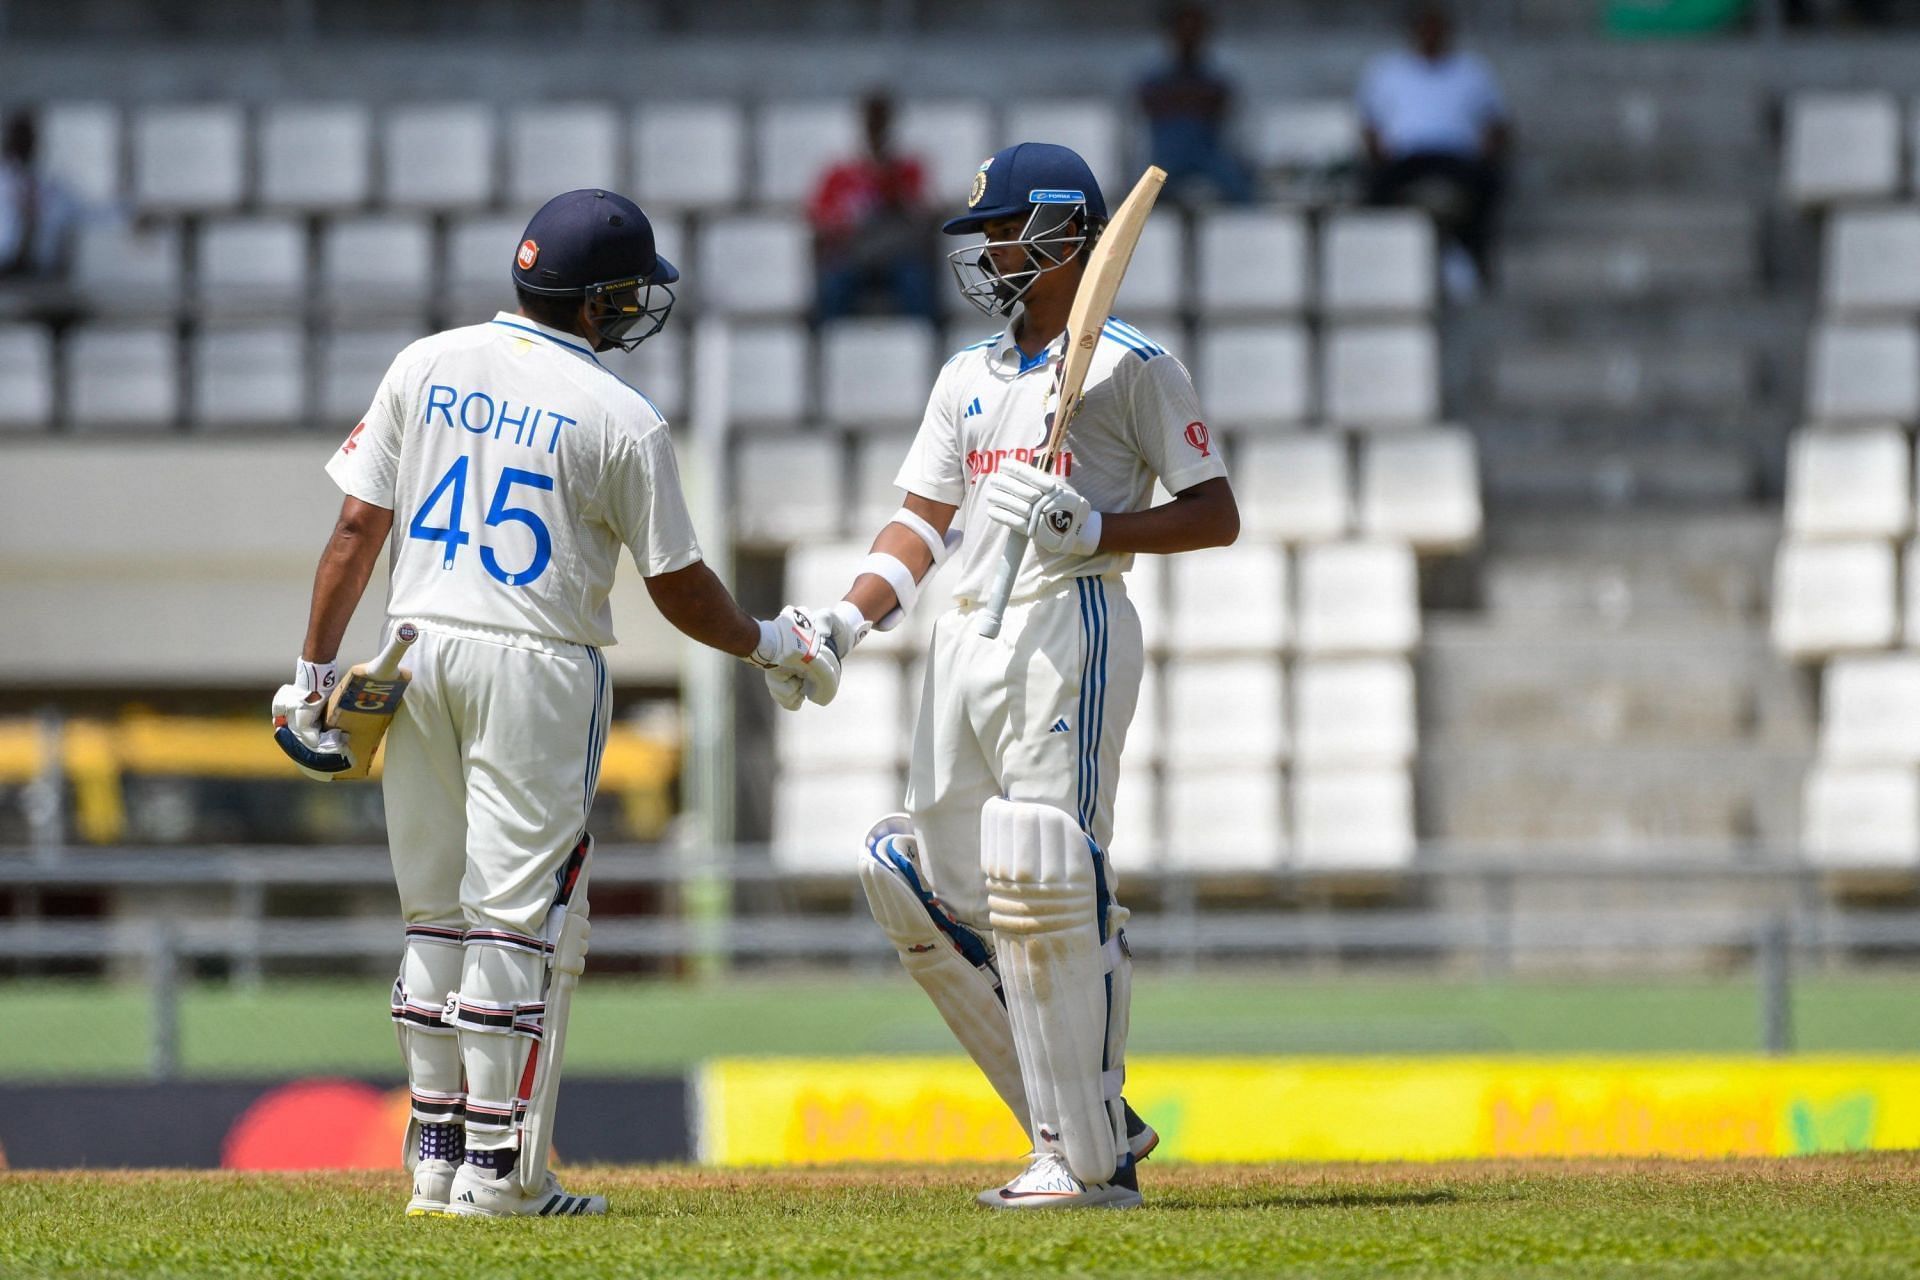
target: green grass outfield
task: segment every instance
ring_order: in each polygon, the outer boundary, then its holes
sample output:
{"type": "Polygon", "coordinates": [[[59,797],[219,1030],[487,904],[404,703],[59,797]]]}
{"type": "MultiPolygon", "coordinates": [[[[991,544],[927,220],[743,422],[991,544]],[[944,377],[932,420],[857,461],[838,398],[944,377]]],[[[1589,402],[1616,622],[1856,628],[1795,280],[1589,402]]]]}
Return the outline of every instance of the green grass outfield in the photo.
{"type": "Polygon", "coordinates": [[[729,1277],[1167,1277],[1380,1276],[1515,1280],[1551,1277],[1910,1277],[1920,1270],[1920,1157],[1906,1154],[1689,1164],[1634,1162],[1425,1166],[1144,1167],[1148,1207],[1132,1213],[992,1213],[972,1206],[969,1194],[1004,1170],[720,1172],[589,1168],[571,1171],[570,1186],[607,1193],[614,1209],[608,1218],[498,1222],[404,1218],[401,1174],[311,1175],[73,1173],[0,1175],[0,1273],[13,1280],[59,1277],[402,1277],[553,1276],[572,1280],[729,1277]]]}
{"type": "MultiPolygon", "coordinates": [[[[1332,980],[1246,973],[1175,975],[1144,970],[1137,976],[1131,1049],[1142,1054],[1751,1052],[1759,1046],[1760,1014],[1750,980],[1460,982],[1403,978],[1332,980]]],[[[672,1071],[714,1055],[949,1052],[952,1040],[921,994],[902,974],[781,980],[741,979],[722,984],[650,983],[588,977],[581,987],[566,1050],[570,1071],[601,1074],[672,1071]]],[[[191,986],[180,1001],[180,1051],[184,1071],[201,1077],[321,1072],[393,1074],[399,1067],[383,981],[371,978],[336,982],[275,982],[251,991],[220,985],[191,986]]],[[[140,986],[48,981],[0,983],[0,1079],[136,1078],[147,1069],[149,998],[140,986]]],[[[1920,975],[1808,974],[1796,983],[1793,1016],[1796,1048],[1810,1052],[1920,1052],[1920,975]]]]}

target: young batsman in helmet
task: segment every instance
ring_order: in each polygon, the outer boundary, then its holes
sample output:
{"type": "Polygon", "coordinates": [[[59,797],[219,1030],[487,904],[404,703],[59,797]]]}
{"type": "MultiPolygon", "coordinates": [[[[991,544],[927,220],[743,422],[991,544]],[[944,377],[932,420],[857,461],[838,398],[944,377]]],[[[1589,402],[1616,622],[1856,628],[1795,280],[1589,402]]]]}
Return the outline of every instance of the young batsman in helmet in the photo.
{"type": "MultiPolygon", "coordinates": [[[[870,833],[860,868],[871,907],[904,963],[1031,1136],[1034,1151],[1020,1175],[978,1197],[993,1208],[1139,1205],[1136,1163],[1157,1139],[1122,1101],[1131,968],[1109,850],[1119,760],[1144,664],[1140,626],[1123,581],[1134,555],[1171,553],[1231,543],[1239,532],[1236,504],[1185,368],[1153,339],[1116,317],[1103,326],[1079,412],[1050,471],[1034,467],[1047,439],[1067,316],[1107,208],[1088,165],[1066,147],[1026,142],[993,154],[975,175],[967,211],[944,225],[947,234],[985,237],[949,255],[965,297],[1007,328],[954,354],[939,373],[920,429],[895,482],[907,493],[843,600],[816,613],[844,658],[871,626],[895,626],[936,564],[954,557],[951,606],[935,622],[903,813],[883,819],[870,833]],[[1012,528],[1033,539],[998,637],[978,635],[977,622],[1012,528]],[[1156,478],[1176,499],[1152,508],[1156,478]]],[[[769,683],[790,704],[795,677],[775,672],[769,683]]]]}

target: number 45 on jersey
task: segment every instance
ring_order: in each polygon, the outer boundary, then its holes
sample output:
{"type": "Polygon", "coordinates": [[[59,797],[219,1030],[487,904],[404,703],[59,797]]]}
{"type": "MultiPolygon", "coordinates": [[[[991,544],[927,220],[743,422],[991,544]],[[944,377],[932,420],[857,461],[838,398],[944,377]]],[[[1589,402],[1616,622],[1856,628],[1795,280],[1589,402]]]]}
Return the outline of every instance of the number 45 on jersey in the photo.
{"type": "MultiPolygon", "coordinates": [[[[510,505],[516,485],[550,492],[554,488],[553,477],[516,468],[504,468],[497,483],[483,523],[490,529],[509,524],[523,524],[531,533],[535,542],[532,559],[525,567],[514,571],[503,568],[484,536],[478,553],[486,573],[507,586],[524,587],[541,576],[551,560],[552,541],[549,529],[537,513],[527,507],[510,505]]],[[[451,569],[461,548],[471,542],[471,536],[462,526],[470,462],[470,456],[462,454],[438,480],[408,527],[409,538],[444,544],[442,568],[451,569]],[[430,525],[445,498],[445,525],[430,525]]]]}

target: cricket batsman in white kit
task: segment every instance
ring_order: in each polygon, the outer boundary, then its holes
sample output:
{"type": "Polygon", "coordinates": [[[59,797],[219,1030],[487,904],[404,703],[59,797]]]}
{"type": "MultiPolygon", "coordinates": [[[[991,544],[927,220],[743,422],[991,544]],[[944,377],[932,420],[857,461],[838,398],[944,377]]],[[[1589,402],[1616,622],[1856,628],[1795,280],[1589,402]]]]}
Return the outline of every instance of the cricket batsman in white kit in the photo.
{"type": "Polygon", "coordinates": [[[600,647],[613,643],[607,598],[622,547],[630,552],[662,614],[687,636],[788,676],[787,696],[828,702],[838,685],[838,661],[804,612],[790,609],[770,623],[748,618],[700,557],[665,422],[652,403],[598,362],[595,352],[634,347],[666,323],[678,271],[657,253],[649,221],[634,202],[603,190],[558,195],[532,217],[510,267],[519,309],[413,343],[394,360],[367,412],[326,467],[346,499],[317,573],[308,630],[294,680],[273,701],[289,754],[318,779],[350,768],[350,744],[320,721],[341,636],[391,533],[388,623],[419,628],[410,657],[413,680],[387,734],[384,799],[406,936],[391,1008],[407,1064],[413,1106],[404,1159],[414,1178],[409,1214],[566,1216],[607,1212],[603,1197],[565,1193],[547,1168],[569,996],[585,957],[592,838],[587,829],[612,698],[600,647]]]}
{"type": "MultiPolygon", "coordinates": [[[[950,254],[965,296],[987,313],[1010,316],[1006,330],[955,354],[942,369],[897,483],[908,496],[878,537],[844,601],[814,612],[843,659],[871,626],[897,626],[929,571],[954,554],[953,607],[936,619],[912,753],[906,809],[874,826],[859,866],[871,908],[902,960],[1031,1137],[1034,1150],[1023,1173],[978,1197],[991,1208],[1140,1205],[1136,1165],[1158,1139],[1122,1100],[1131,968],[1109,855],[1118,764],[1144,666],[1141,630],[1122,578],[1137,553],[1171,553],[1231,543],[1238,536],[1238,509],[1185,368],[1152,339],[1116,318],[1102,327],[1081,404],[1051,473],[1029,464],[1045,452],[1069,307],[1108,210],[1088,165],[1062,146],[1028,142],[995,153],[976,173],[967,212],[945,224],[947,234],[984,233],[985,241],[950,254]],[[986,638],[978,624],[1012,529],[1032,538],[998,636],[986,638]],[[1151,508],[1156,477],[1176,497],[1151,508]]],[[[802,676],[775,670],[767,678],[784,705],[795,706],[802,676]]]]}

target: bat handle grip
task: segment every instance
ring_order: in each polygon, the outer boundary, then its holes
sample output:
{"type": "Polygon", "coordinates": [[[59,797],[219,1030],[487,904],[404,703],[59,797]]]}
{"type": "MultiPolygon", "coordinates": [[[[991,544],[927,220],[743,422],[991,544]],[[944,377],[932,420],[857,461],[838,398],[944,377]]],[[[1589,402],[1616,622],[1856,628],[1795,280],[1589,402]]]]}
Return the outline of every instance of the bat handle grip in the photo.
{"type": "Polygon", "coordinates": [[[994,639],[1000,632],[1006,608],[1028,547],[1029,539],[1024,533],[1014,532],[1009,535],[1003,557],[986,606],[978,625],[978,633],[985,638],[994,639]]]}

